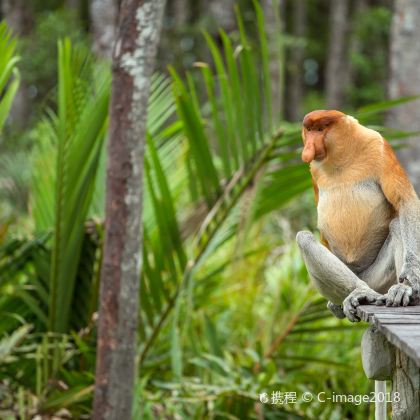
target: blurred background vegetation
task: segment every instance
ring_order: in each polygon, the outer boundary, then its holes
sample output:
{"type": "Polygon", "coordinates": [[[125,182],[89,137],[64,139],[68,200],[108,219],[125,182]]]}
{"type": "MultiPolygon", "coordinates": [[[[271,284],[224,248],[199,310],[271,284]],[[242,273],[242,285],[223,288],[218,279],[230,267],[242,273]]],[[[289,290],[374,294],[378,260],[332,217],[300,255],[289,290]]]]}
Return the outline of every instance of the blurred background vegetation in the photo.
{"type": "MultiPolygon", "coordinates": [[[[293,240],[298,229],[316,230],[316,214],[307,167],[299,162],[300,134],[299,122],[305,113],[318,108],[339,108],[382,132],[393,142],[417,135],[419,117],[403,125],[391,106],[405,107],[416,91],[390,93],[388,88],[397,78],[390,69],[393,42],[398,41],[398,23],[392,23],[396,4],[391,0],[206,0],[170,0],[167,5],[156,71],[149,106],[147,146],[145,163],[144,241],[137,379],[134,418],[192,419],[211,418],[241,419],[256,418],[364,419],[373,415],[373,405],[324,402],[271,404],[271,392],[366,394],[374,389],[362,372],[359,352],[360,338],[365,326],[335,320],[326,309],[326,302],[314,291],[293,240]],[[268,394],[269,402],[262,405],[259,394],[268,394]]],[[[117,22],[118,2],[114,0],[0,0],[3,23],[0,30],[0,418],[28,419],[37,415],[61,418],[90,418],[95,361],[95,328],[103,232],[107,117],[110,88],[110,59],[117,22]]],[[[412,165],[417,155],[410,153],[412,165]]]]}

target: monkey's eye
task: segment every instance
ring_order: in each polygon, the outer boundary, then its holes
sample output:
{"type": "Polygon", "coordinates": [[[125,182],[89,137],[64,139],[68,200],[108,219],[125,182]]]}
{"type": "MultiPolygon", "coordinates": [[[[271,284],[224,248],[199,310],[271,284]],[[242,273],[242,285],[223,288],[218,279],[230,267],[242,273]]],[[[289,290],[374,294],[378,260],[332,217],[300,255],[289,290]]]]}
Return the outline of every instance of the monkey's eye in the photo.
{"type": "Polygon", "coordinates": [[[318,128],[319,133],[320,132],[323,131],[323,128],[318,128]]]}
{"type": "Polygon", "coordinates": [[[307,131],[311,131],[311,128],[307,128],[307,131]]]}

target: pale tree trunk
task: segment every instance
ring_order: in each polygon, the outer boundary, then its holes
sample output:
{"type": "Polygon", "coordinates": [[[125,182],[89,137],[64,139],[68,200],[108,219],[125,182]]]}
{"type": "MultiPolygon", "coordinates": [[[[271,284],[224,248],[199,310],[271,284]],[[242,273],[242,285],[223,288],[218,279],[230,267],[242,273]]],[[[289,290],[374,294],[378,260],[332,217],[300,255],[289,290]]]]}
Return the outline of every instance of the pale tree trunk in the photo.
{"type": "Polygon", "coordinates": [[[66,0],[65,3],[66,6],[71,9],[75,10],[76,13],[79,13],[80,5],[80,0],[66,0]]]}
{"type": "Polygon", "coordinates": [[[279,124],[283,117],[284,111],[283,103],[284,95],[284,88],[285,68],[284,64],[285,53],[283,40],[284,28],[285,3],[284,0],[263,0],[262,3],[265,19],[265,30],[268,42],[270,57],[270,72],[272,88],[272,110],[275,124],[279,124]]]}
{"type": "Polygon", "coordinates": [[[196,23],[200,18],[203,14],[203,10],[204,6],[203,3],[207,0],[189,0],[190,15],[189,22],[192,24],[196,23]]]}
{"type": "Polygon", "coordinates": [[[305,32],[306,14],[306,0],[294,0],[293,5],[293,27],[292,31],[293,35],[297,41],[297,44],[291,49],[291,65],[289,69],[290,74],[289,93],[289,97],[287,111],[288,116],[291,121],[297,121],[302,119],[303,83],[303,64],[305,49],[303,44],[305,32]]]}
{"type": "Polygon", "coordinates": [[[330,108],[341,109],[344,103],[345,87],[343,80],[343,71],[345,71],[348,56],[347,39],[349,12],[349,0],[330,0],[330,18],[329,25],[330,29],[329,36],[328,55],[327,60],[325,85],[327,106],[330,108]]]}
{"type": "Polygon", "coordinates": [[[355,77],[354,69],[351,60],[351,56],[360,52],[361,48],[360,40],[357,34],[358,21],[363,14],[368,8],[368,0],[355,0],[354,10],[352,16],[351,31],[349,45],[349,55],[347,59],[348,60],[344,60],[343,73],[343,78],[344,84],[347,88],[353,86],[355,77]]]}
{"type": "Polygon", "coordinates": [[[135,359],[139,306],[139,281],[140,275],[142,238],[141,227],[142,213],[143,159],[145,141],[147,108],[150,86],[150,80],[154,66],[164,8],[165,0],[124,0],[121,7],[116,44],[113,55],[113,74],[108,155],[106,212],[104,253],[101,271],[101,277],[95,386],[93,420],[119,420],[131,418],[132,401],[135,376],[135,359]]]}
{"type": "MultiPolygon", "coordinates": [[[[420,57],[420,2],[416,0],[396,0],[391,30],[390,51],[390,70],[388,90],[390,99],[420,94],[420,73],[419,69],[420,57]]],[[[394,108],[389,113],[387,122],[389,126],[408,131],[420,131],[420,102],[417,100],[394,108]]],[[[410,139],[411,145],[398,153],[418,193],[420,193],[420,136],[417,135],[410,139]]]]}
{"type": "Polygon", "coordinates": [[[227,32],[231,31],[235,28],[235,24],[236,20],[235,15],[234,6],[236,2],[235,0],[210,0],[209,7],[209,11],[212,18],[216,24],[216,29],[223,28],[227,32]]]}
{"type": "Polygon", "coordinates": [[[170,16],[173,21],[173,27],[178,28],[183,27],[189,20],[190,13],[189,6],[189,0],[172,0],[172,2],[167,6],[171,6],[169,10],[170,16]]]}
{"type": "Polygon", "coordinates": [[[116,29],[118,14],[118,7],[117,0],[90,0],[90,14],[92,25],[92,48],[95,54],[101,57],[111,58],[116,36],[116,29]]]}
{"type": "MultiPolygon", "coordinates": [[[[27,36],[31,33],[33,26],[33,19],[32,8],[29,1],[21,0],[2,0],[1,4],[2,8],[2,14],[8,25],[15,34],[19,36],[27,36]]],[[[15,97],[9,116],[12,123],[22,128],[28,123],[29,113],[30,107],[29,102],[28,87],[24,81],[21,81],[19,89],[15,97]]]]}

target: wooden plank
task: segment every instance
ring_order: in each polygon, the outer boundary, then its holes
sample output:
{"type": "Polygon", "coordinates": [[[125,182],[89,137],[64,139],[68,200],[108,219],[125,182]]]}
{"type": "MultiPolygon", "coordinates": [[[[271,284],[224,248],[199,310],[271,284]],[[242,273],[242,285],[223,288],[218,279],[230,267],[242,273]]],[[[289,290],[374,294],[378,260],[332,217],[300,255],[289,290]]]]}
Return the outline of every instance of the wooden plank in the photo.
{"type": "Polygon", "coordinates": [[[420,367],[420,306],[398,307],[391,307],[368,305],[363,305],[358,308],[358,314],[361,319],[375,325],[378,330],[384,334],[388,341],[407,355],[420,367]]]}
{"type": "Polygon", "coordinates": [[[403,323],[407,320],[415,320],[419,321],[420,319],[420,314],[397,314],[387,313],[385,314],[381,313],[377,313],[376,312],[375,317],[382,320],[391,319],[397,319],[401,321],[403,323]]]}
{"type": "Polygon", "coordinates": [[[419,339],[420,335],[417,335],[417,339],[411,335],[409,329],[405,329],[402,331],[400,325],[379,325],[379,331],[381,331],[390,342],[402,351],[407,355],[420,367],[420,346],[419,339]]]}
{"type": "Polygon", "coordinates": [[[385,316],[389,315],[394,317],[399,316],[414,315],[412,316],[420,315],[420,306],[400,307],[392,307],[369,305],[361,305],[358,309],[358,314],[362,320],[367,322],[371,322],[371,318],[375,316],[385,316]]]}
{"type": "Polygon", "coordinates": [[[376,321],[382,323],[388,323],[406,325],[410,324],[415,325],[420,325],[420,318],[410,319],[406,319],[399,317],[395,319],[389,318],[383,318],[379,316],[375,316],[376,321]]]}
{"type": "Polygon", "coordinates": [[[387,313],[404,314],[409,313],[416,314],[420,314],[420,305],[416,306],[398,307],[377,306],[375,305],[362,305],[358,307],[364,312],[371,313],[387,313]]]}

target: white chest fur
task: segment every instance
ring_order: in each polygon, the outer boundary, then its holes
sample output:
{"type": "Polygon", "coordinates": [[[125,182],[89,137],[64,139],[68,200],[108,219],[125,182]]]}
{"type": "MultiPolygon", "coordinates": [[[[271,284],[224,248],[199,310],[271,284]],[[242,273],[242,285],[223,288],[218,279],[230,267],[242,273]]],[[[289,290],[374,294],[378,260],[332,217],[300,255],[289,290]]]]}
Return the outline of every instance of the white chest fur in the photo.
{"type": "Polygon", "coordinates": [[[388,234],[388,229],[392,214],[392,209],[385,197],[379,185],[372,180],[349,184],[342,184],[331,187],[319,189],[318,216],[318,227],[328,242],[332,252],[345,262],[357,269],[362,269],[372,263],[380,249],[388,234]]]}

